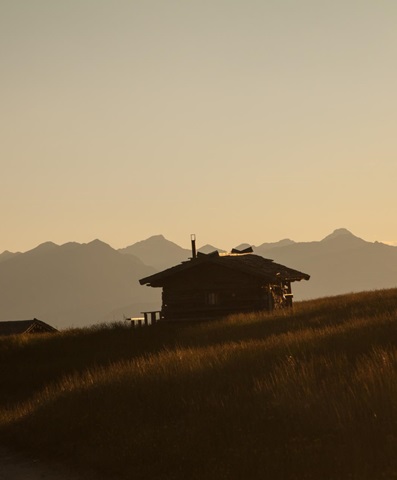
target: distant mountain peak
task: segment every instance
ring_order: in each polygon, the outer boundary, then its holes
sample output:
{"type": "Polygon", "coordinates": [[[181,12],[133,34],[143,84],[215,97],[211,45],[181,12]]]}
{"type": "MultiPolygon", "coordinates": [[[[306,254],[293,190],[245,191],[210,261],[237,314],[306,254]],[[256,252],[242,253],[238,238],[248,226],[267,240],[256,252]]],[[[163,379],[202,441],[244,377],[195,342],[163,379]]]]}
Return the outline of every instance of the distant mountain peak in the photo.
{"type": "Polygon", "coordinates": [[[169,247],[179,249],[183,249],[179,245],[165,238],[162,234],[157,234],[159,235],[154,235],[144,240],[139,241],[130,246],[118,250],[122,253],[130,253],[131,248],[136,248],[140,249],[142,248],[146,249],[159,248],[165,248],[169,247]]]}
{"type": "Polygon", "coordinates": [[[276,243],[280,246],[290,245],[296,243],[296,242],[288,238],[284,238],[286,239],[283,239],[276,243]]]}
{"type": "MultiPolygon", "coordinates": [[[[145,240],[141,241],[144,242],[146,242],[151,244],[155,244],[167,242],[173,243],[165,238],[164,235],[160,234],[156,235],[151,236],[145,240]]],[[[140,243],[139,241],[138,243],[140,243]]]]}
{"type": "Polygon", "coordinates": [[[332,233],[325,237],[322,241],[326,241],[331,240],[342,237],[347,238],[345,237],[356,238],[360,238],[358,237],[357,237],[347,229],[345,228],[337,228],[339,229],[335,229],[332,233]]]}
{"type": "Polygon", "coordinates": [[[163,235],[155,235],[132,245],[118,250],[121,254],[130,254],[134,255],[142,260],[144,264],[152,266],[158,270],[171,267],[172,266],[188,259],[191,254],[191,251],[183,248],[171,241],[166,239],[163,235]]]}
{"type": "Polygon", "coordinates": [[[152,240],[150,239],[154,240],[158,239],[159,240],[163,240],[165,239],[164,235],[160,234],[156,234],[158,235],[153,235],[148,238],[147,240],[152,240]]]}
{"type": "Polygon", "coordinates": [[[292,240],[288,238],[285,238],[281,240],[276,242],[265,243],[261,244],[259,247],[254,247],[254,250],[257,250],[258,252],[262,252],[276,248],[285,247],[287,247],[296,243],[292,240]]]}
{"type": "Polygon", "coordinates": [[[348,229],[344,228],[337,228],[339,229],[335,229],[333,233],[330,235],[343,235],[347,234],[352,235],[352,234],[348,229]]]}
{"type": "MultiPolygon", "coordinates": [[[[133,244],[135,246],[150,245],[150,246],[162,244],[167,243],[173,243],[165,238],[163,234],[156,234],[158,235],[153,235],[144,240],[139,241],[133,244]]],[[[121,249],[119,250],[123,250],[125,249],[121,249]]],[[[128,248],[130,247],[125,247],[128,248]]]]}
{"type": "Polygon", "coordinates": [[[47,241],[30,250],[30,252],[41,253],[47,252],[53,250],[57,248],[59,248],[59,246],[53,242],[49,241],[47,241]]]}
{"type": "Polygon", "coordinates": [[[51,241],[47,241],[39,245],[36,248],[48,249],[56,247],[58,247],[58,245],[51,241]]]}
{"type": "Polygon", "coordinates": [[[98,239],[94,239],[94,240],[85,244],[81,244],[81,247],[90,251],[98,253],[103,252],[110,252],[115,250],[108,244],[98,239]]]}
{"type": "Polygon", "coordinates": [[[13,258],[21,254],[19,253],[21,252],[11,252],[7,250],[4,251],[4,252],[0,254],[0,262],[13,258]]]}
{"type": "Polygon", "coordinates": [[[98,239],[94,239],[94,240],[88,243],[87,244],[87,245],[92,246],[104,246],[108,247],[110,246],[106,243],[98,239]]]}

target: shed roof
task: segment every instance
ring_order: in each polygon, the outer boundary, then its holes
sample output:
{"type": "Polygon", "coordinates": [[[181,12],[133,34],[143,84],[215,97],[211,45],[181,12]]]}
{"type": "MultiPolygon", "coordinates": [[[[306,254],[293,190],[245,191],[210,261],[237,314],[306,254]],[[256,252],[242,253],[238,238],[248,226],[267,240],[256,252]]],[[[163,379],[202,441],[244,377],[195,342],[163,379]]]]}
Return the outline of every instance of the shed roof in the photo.
{"type": "Polygon", "coordinates": [[[170,278],[178,275],[183,272],[194,269],[203,264],[213,264],[222,266],[239,272],[248,274],[268,282],[292,281],[309,280],[310,275],[304,273],[276,263],[272,260],[251,253],[227,254],[219,254],[216,252],[208,255],[201,255],[195,258],[150,276],[144,278],[139,281],[141,285],[146,284],[150,286],[157,287],[162,286],[170,278]]]}
{"type": "Polygon", "coordinates": [[[0,321],[0,336],[14,335],[27,333],[40,332],[56,332],[57,330],[43,321],[42,321],[35,318],[30,320],[4,321],[0,321]]]}

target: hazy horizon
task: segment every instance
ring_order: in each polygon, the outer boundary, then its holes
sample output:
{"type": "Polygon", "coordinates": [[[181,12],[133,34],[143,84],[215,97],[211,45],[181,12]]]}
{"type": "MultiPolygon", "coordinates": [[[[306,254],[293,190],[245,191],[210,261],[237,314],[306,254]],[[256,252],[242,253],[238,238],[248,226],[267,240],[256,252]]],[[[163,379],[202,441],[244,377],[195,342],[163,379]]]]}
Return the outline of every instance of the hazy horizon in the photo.
{"type": "Polygon", "coordinates": [[[397,173],[395,128],[397,65],[396,1],[338,0],[331,2],[279,0],[146,1],[72,0],[68,2],[3,0],[0,6],[1,51],[0,58],[2,116],[0,213],[2,220],[0,251],[26,251],[48,240],[61,244],[71,241],[86,243],[98,238],[118,249],[160,233],[179,245],[189,249],[190,233],[196,233],[200,245],[230,246],[249,241],[256,244],[290,238],[296,242],[320,240],[340,226],[366,240],[397,244],[397,226],[390,214],[396,197],[394,184],[397,173]]]}
{"type": "MultiPolygon", "coordinates": [[[[94,242],[98,240],[108,245],[115,250],[121,250],[135,244],[144,243],[153,237],[164,237],[165,241],[169,241],[182,248],[190,250],[191,246],[190,235],[189,237],[189,241],[184,243],[179,243],[170,238],[165,237],[162,233],[157,233],[149,237],[140,239],[131,243],[125,243],[121,246],[116,246],[104,241],[103,239],[95,238],[82,242],[78,242],[74,240],[69,240],[65,242],[56,243],[51,240],[47,240],[36,245],[34,245],[23,251],[10,250],[0,251],[0,254],[5,252],[16,253],[25,253],[42,245],[49,244],[54,244],[57,246],[63,246],[72,243],[76,243],[80,245],[86,245],[94,242]]],[[[305,243],[320,242],[333,233],[339,233],[338,230],[346,230],[346,233],[349,233],[357,237],[354,233],[342,227],[337,229],[332,232],[328,232],[328,234],[321,238],[302,240],[304,241],[298,241],[292,238],[285,238],[276,240],[273,242],[262,241],[255,244],[252,242],[242,242],[234,244],[226,244],[228,245],[202,243],[196,234],[196,245],[199,249],[208,245],[220,249],[224,249],[225,252],[230,251],[234,248],[244,244],[250,245],[254,247],[258,247],[267,243],[277,243],[286,240],[290,240],[294,243],[305,243]]],[[[397,247],[397,243],[393,242],[381,241],[376,241],[384,244],[397,247]]],[[[365,241],[374,243],[372,241],[361,237],[358,237],[365,241]]]]}

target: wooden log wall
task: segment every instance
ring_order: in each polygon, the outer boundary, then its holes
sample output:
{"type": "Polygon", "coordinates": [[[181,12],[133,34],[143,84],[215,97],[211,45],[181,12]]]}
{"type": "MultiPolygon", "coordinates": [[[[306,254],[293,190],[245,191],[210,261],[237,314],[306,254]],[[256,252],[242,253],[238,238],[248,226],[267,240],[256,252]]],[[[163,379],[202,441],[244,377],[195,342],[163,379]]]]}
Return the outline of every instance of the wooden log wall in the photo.
{"type": "Polygon", "coordinates": [[[193,275],[190,270],[172,278],[163,286],[162,303],[162,315],[165,320],[189,319],[224,316],[232,313],[262,310],[271,310],[275,308],[282,308],[292,303],[291,287],[289,282],[281,283],[277,285],[263,284],[256,277],[219,266],[220,265],[203,264],[202,268],[195,270],[193,275]]]}
{"type": "Polygon", "coordinates": [[[184,317],[188,318],[198,316],[208,315],[221,316],[238,312],[246,312],[258,310],[270,310],[272,306],[270,291],[268,286],[255,285],[250,287],[245,286],[237,288],[235,284],[233,289],[223,286],[210,290],[201,286],[199,289],[191,290],[184,287],[180,288],[164,287],[163,292],[163,303],[162,312],[165,319],[169,319],[173,317],[184,317]]]}

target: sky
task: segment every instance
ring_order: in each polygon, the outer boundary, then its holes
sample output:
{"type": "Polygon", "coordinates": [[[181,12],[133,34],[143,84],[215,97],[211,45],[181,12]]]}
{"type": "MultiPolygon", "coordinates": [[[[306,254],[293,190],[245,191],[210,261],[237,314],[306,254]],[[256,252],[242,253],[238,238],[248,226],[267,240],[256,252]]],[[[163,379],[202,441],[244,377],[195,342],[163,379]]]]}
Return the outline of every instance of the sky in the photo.
{"type": "Polygon", "coordinates": [[[188,248],[191,233],[196,233],[198,245],[210,244],[227,249],[244,242],[256,245],[288,238],[297,241],[319,240],[341,226],[367,240],[397,244],[396,198],[397,158],[397,2],[393,0],[84,0],[0,0],[0,251],[26,251],[48,240],[60,244],[72,241],[85,243],[98,238],[118,249],[157,234],[188,248]]]}

